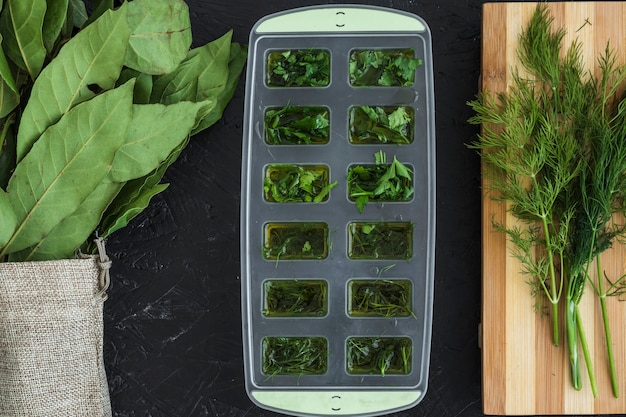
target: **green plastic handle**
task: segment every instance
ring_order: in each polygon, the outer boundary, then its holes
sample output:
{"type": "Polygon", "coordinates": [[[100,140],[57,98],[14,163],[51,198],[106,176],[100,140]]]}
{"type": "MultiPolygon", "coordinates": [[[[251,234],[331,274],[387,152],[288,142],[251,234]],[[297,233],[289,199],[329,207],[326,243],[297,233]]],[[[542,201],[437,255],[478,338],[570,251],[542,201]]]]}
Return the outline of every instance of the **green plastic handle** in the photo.
{"type": "Polygon", "coordinates": [[[317,416],[347,416],[370,415],[390,411],[396,411],[408,408],[417,403],[423,393],[418,390],[396,391],[392,390],[364,391],[323,391],[289,390],[266,391],[258,390],[251,392],[252,397],[259,403],[277,410],[317,416]]]}
{"type": "Polygon", "coordinates": [[[333,7],[331,8],[314,8],[283,13],[266,19],[259,24],[256,29],[256,33],[300,33],[347,32],[425,32],[426,28],[423,22],[415,16],[404,12],[357,7],[333,7]]]}

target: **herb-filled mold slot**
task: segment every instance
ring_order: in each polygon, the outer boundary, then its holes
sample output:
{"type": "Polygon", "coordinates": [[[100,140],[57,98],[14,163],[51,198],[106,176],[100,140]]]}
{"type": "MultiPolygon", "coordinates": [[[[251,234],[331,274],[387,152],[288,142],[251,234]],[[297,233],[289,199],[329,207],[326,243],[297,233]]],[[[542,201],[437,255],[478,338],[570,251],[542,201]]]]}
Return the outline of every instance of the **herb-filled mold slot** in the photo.
{"type": "Polygon", "coordinates": [[[330,111],[327,107],[319,106],[300,106],[284,105],[286,106],[269,107],[265,110],[264,119],[264,133],[265,143],[269,145],[311,145],[328,144],[330,137],[330,111]]]}
{"type": "Polygon", "coordinates": [[[409,222],[387,221],[361,221],[348,223],[348,258],[356,260],[373,260],[377,259],[398,260],[410,260],[412,256],[413,246],[413,223],[409,222]]]}
{"type": "Polygon", "coordinates": [[[325,280],[311,279],[268,279],[263,283],[264,293],[264,305],[262,314],[267,317],[322,317],[326,315],[328,311],[328,284],[325,280]]]}
{"type": "Polygon", "coordinates": [[[413,48],[396,49],[381,49],[356,49],[351,51],[349,58],[349,76],[350,84],[354,86],[365,87],[371,86],[392,87],[402,87],[413,86],[415,82],[415,72],[423,63],[422,59],[416,57],[415,52],[413,48]]]}
{"type": "Polygon", "coordinates": [[[328,342],[326,338],[317,336],[313,337],[297,337],[275,336],[268,336],[263,338],[262,343],[262,372],[269,377],[280,375],[293,375],[297,376],[306,375],[321,375],[326,373],[328,369],[328,342]]]}
{"type": "Polygon", "coordinates": [[[414,109],[410,106],[378,106],[360,105],[349,108],[349,139],[351,144],[395,144],[402,145],[411,144],[414,139],[415,122],[414,109]]]}
{"type": "Polygon", "coordinates": [[[400,337],[361,336],[348,338],[346,342],[346,366],[348,374],[369,375],[379,375],[383,377],[392,374],[406,375],[410,373],[412,368],[412,353],[413,349],[412,340],[408,337],[400,337]]]}
{"type": "Polygon", "coordinates": [[[411,317],[416,318],[412,308],[412,284],[411,280],[405,279],[355,279],[348,282],[348,315],[354,317],[383,317],[388,318],[411,317]]]}
{"type": "Polygon", "coordinates": [[[331,77],[330,51],[323,49],[309,49],[287,49],[270,51],[267,53],[266,66],[266,83],[268,87],[325,87],[329,85],[331,77]]]}
{"type": "Polygon", "coordinates": [[[264,185],[263,185],[265,201],[275,203],[320,203],[328,200],[331,189],[338,185],[338,181],[330,182],[329,167],[324,165],[271,164],[265,167],[264,185]]]}
{"type": "Polygon", "coordinates": [[[380,151],[374,154],[375,164],[354,164],[349,166],[347,174],[348,189],[348,198],[356,204],[358,210],[362,213],[369,202],[409,202],[414,196],[413,169],[401,162],[394,156],[392,162],[388,163],[386,154],[380,151]]]}
{"type": "Polygon", "coordinates": [[[329,228],[327,223],[323,222],[290,222],[269,222],[264,225],[264,234],[263,257],[267,260],[273,260],[277,261],[284,260],[315,260],[324,259],[328,256],[329,246],[328,242],[329,236],[329,228]]]}

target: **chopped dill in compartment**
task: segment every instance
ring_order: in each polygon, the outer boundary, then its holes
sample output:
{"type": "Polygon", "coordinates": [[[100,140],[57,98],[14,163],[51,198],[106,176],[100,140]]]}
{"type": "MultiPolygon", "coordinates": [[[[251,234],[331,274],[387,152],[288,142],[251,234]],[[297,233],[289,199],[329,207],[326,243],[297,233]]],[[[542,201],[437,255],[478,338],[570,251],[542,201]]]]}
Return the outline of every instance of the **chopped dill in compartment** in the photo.
{"type": "Polygon", "coordinates": [[[280,107],[271,107],[266,109],[264,117],[265,133],[265,142],[270,145],[298,145],[325,144],[329,142],[330,134],[330,117],[328,108],[320,106],[297,106],[287,105],[280,107]]]}
{"type": "Polygon", "coordinates": [[[348,225],[349,241],[348,256],[352,259],[402,259],[407,260],[412,257],[413,223],[408,222],[353,222],[348,225]]]}
{"type": "Polygon", "coordinates": [[[411,372],[412,352],[412,343],[410,338],[406,337],[352,337],[347,340],[347,371],[351,374],[378,374],[383,377],[389,374],[408,374],[411,372]]]}
{"type": "Polygon", "coordinates": [[[276,279],[264,281],[265,305],[263,311],[264,315],[270,317],[320,317],[325,315],[328,311],[327,300],[327,282],[323,280],[318,280],[276,279]]]}
{"type": "Polygon", "coordinates": [[[264,228],[264,238],[263,255],[265,259],[272,260],[294,260],[323,259],[328,256],[328,225],[323,222],[278,222],[274,223],[267,223],[264,228]]]}
{"type": "Polygon", "coordinates": [[[327,372],[328,352],[328,342],[326,338],[320,337],[264,337],[262,344],[262,369],[263,373],[270,376],[281,375],[319,375],[327,372]]]}
{"type": "Polygon", "coordinates": [[[266,168],[264,182],[264,197],[266,201],[271,202],[285,203],[296,202],[312,202],[316,203],[328,200],[330,190],[337,185],[337,181],[330,183],[329,178],[329,170],[327,166],[323,165],[272,164],[266,168]]]}
{"type": "Polygon", "coordinates": [[[412,307],[412,285],[410,280],[402,279],[388,279],[380,280],[365,279],[361,280],[352,280],[349,284],[349,298],[348,313],[352,316],[367,317],[365,316],[386,317],[407,317],[411,316],[415,317],[412,307]]]}

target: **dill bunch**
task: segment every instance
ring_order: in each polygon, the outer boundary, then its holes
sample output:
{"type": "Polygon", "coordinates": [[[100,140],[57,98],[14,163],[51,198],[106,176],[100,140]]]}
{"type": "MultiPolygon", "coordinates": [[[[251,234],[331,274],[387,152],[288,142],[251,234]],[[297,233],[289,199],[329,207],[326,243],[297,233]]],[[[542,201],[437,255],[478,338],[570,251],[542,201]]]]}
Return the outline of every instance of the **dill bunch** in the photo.
{"type": "Polygon", "coordinates": [[[584,68],[580,42],[576,40],[565,50],[562,42],[566,33],[563,29],[552,29],[553,21],[546,4],[540,4],[519,37],[518,56],[523,72],[517,69],[512,70],[512,82],[507,92],[483,92],[467,104],[476,112],[469,122],[483,127],[477,140],[467,146],[480,151],[488,187],[497,199],[508,205],[510,211],[520,222],[515,226],[495,224],[495,228],[505,233],[516,248],[514,254],[533,288],[532,293],[542,295],[550,303],[554,344],[559,345],[559,303],[564,299],[566,342],[570,359],[572,383],[577,390],[582,388],[577,346],[582,347],[593,395],[597,395],[595,376],[578,306],[589,283],[600,298],[614,395],[619,395],[605,302],[606,295],[623,294],[625,276],[613,281],[603,275],[598,257],[626,232],[626,226],[614,223],[614,213],[625,211],[626,176],[626,102],[622,96],[626,74],[625,66],[617,64],[616,57],[609,44],[597,60],[597,68],[590,70],[584,68]],[[590,278],[589,267],[595,259],[598,269],[595,282],[590,278]],[[609,282],[608,289],[604,289],[604,278],[609,282]]]}

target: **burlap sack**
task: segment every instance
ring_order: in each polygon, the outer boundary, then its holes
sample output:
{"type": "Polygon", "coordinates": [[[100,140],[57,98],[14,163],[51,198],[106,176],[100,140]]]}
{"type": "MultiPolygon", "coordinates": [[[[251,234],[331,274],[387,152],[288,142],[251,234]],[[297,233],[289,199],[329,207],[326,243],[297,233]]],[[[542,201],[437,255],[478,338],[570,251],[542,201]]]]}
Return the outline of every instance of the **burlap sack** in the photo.
{"type": "Polygon", "coordinates": [[[69,260],[14,263],[0,263],[0,417],[90,417],[111,416],[111,408],[102,352],[103,334],[103,305],[108,285],[108,270],[110,263],[102,247],[101,256],[69,260]]]}

